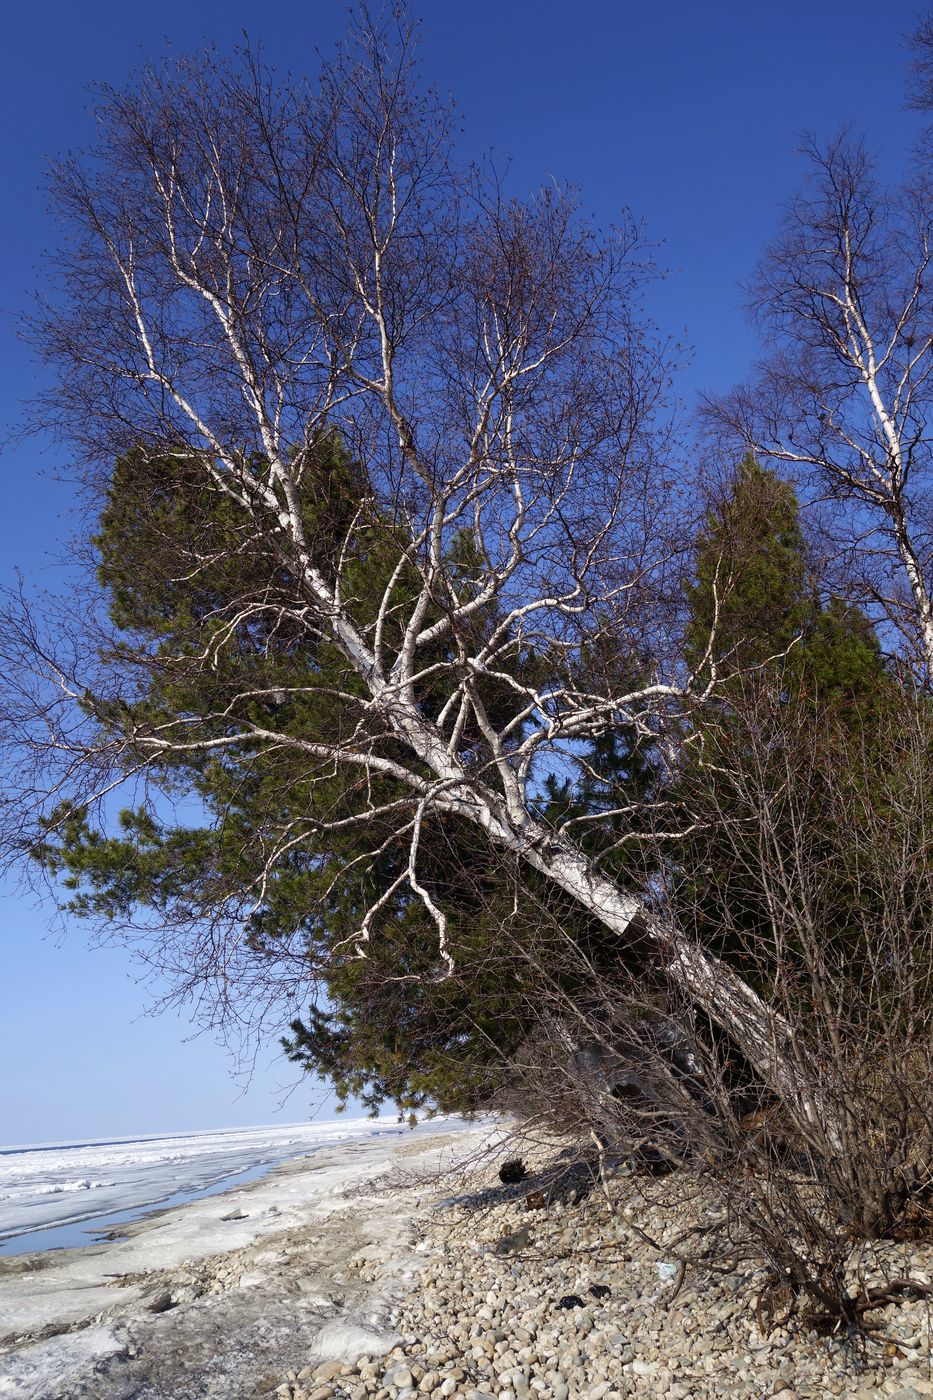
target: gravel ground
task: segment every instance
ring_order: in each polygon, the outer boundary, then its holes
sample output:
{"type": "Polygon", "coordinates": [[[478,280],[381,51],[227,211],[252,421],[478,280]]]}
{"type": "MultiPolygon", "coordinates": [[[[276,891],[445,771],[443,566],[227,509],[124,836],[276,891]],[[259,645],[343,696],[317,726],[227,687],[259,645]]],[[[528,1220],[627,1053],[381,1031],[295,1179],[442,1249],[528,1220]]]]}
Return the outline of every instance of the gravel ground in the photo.
{"type": "MultiPolygon", "coordinates": [[[[314,1156],[222,1197],[162,1212],[129,1228],[125,1240],[44,1256],[18,1256],[0,1274],[7,1301],[34,1295],[34,1323],[14,1329],[0,1347],[0,1397],[27,1400],[402,1400],[444,1396],[460,1400],[592,1400],[631,1396],[694,1400],[719,1397],[933,1400],[930,1358],[933,1303],[910,1301],[873,1313],[871,1338],[820,1337],[799,1324],[760,1331],[756,1302],[767,1273],[750,1251],[729,1243],[732,1222],[707,1180],[679,1170],[663,1179],[620,1169],[599,1189],[587,1171],[563,1163],[554,1140],[524,1150],[535,1177],[517,1186],[499,1186],[498,1165],[514,1151],[500,1127],[488,1125],[440,1136],[314,1156]]],[[[866,1284],[906,1273],[921,1282],[933,1281],[933,1247],[886,1244],[860,1260],[866,1284]]]]}
{"type": "MultiPolygon", "coordinates": [[[[703,1182],[679,1172],[663,1179],[619,1174],[609,1183],[611,1206],[599,1191],[530,1209],[525,1198],[530,1186],[466,1191],[454,1198],[439,1198],[419,1218],[417,1249],[424,1262],[405,1298],[384,1319],[400,1338],[385,1356],[315,1360],[283,1377],[274,1393],[282,1400],[406,1400],[418,1396],[513,1400],[625,1397],[772,1397],[793,1400],[933,1397],[930,1357],[933,1316],[929,1303],[906,1302],[869,1315],[875,1331],[870,1340],[821,1337],[799,1326],[760,1333],[754,1303],[767,1272],[753,1260],[723,1257],[726,1217],[703,1182]]],[[[891,1245],[877,1251],[867,1270],[909,1271],[927,1283],[933,1276],[933,1249],[891,1245]]],[[[377,1280],[387,1265],[363,1254],[348,1263],[362,1281],[377,1280]]],[[[496,1177],[488,1161],[481,1169],[487,1181],[496,1177]]]]}

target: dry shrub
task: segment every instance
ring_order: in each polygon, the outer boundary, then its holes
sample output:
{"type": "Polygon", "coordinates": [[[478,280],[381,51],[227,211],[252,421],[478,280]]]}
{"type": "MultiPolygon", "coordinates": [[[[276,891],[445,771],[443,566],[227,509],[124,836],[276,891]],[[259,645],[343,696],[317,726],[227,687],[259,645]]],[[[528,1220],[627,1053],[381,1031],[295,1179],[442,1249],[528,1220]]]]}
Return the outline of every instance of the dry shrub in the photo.
{"type": "Polygon", "coordinates": [[[693,846],[655,850],[657,868],[665,872],[664,913],[731,963],[780,1015],[778,1044],[795,1091],[779,1101],[755,1073],[738,1044],[673,989],[658,958],[635,979],[619,967],[591,962],[569,937],[564,968],[553,958],[536,972],[541,1011],[538,1030],[516,1059],[504,1107],[576,1134],[585,1149],[596,1143],[605,1161],[627,1156],[657,1170],[689,1166],[721,1190],[741,1236],[771,1263],[776,1284],[761,1297],[762,1325],[797,1306],[816,1324],[855,1326],[886,1298],[929,1290],[904,1272],[892,1243],[933,1235],[933,808],[930,790],[933,720],[926,702],[905,692],[859,727],[761,686],[739,697],[722,719],[728,735],[710,730],[690,789],[699,836],[693,846]]]}

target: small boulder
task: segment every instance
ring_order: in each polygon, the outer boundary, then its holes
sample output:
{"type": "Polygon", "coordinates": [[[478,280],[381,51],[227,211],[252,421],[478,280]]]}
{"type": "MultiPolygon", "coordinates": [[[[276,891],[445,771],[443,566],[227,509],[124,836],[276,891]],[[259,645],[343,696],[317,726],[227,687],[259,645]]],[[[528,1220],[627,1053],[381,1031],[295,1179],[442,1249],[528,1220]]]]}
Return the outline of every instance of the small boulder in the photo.
{"type": "Polygon", "coordinates": [[[398,1390],[411,1389],[414,1383],[412,1373],[406,1365],[400,1365],[387,1372],[383,1378],[384,1385],[396,1388],[398,1390]]]}
{"type": "MultiPolygon", "coordinates": [[[[339,1360],[330,1360],[323,1363],[313,1370],[313,1378],[320,1383],[331,1381],[342,1373],[343,1369],[343,1363],[339,1360]]],[[[301,1378],[301,1372],[298,1377],[301,1378]]]]}
{"type": "Polygon", "coordinates": [[[503,1163],[499,1171],[499,1178],[502,1183],[508,1185],[518,1184],[526,1179],[527,1173],[523,1160],[519,1158],[512,1158],[503,1163]]]}
{"type": "Polygon", "coordinates": [[[338,1359],[350,1365],[363,1355],[373,1357],[386,1355],[392,1348],[401,1343],[401,1337],[396,1333],[379,1331],[374,1328],[335,1319],[324,1324],[313,1341],[313,1349],[322,1362],[329,1359],[338,1359]]]}
{"type": "Polygon", "coordinates": [[[514,1233],[503,1237],[495,1244],[494,1253],[501,1258],[525,1247],[529,1243],[530,1235],[530,1229],[527,1225],[514,1233]]]}

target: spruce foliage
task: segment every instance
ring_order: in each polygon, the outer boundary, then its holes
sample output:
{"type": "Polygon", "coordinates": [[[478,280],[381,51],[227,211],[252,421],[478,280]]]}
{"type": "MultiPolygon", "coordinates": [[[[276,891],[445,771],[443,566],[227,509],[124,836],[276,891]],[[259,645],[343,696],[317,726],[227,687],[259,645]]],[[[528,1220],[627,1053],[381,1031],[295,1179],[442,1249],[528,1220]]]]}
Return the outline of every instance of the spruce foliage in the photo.
{"type": "MultiPolygon", "coordinates": [[[[89,708],[105,734],[158,729],[219,741],[216,750],[175,751],[146,771],[162,795],[121,812],[115,834],[102,834],[88,813],[55,814],[41,858],[71,893],[70,911],[110,922],[151,919],[183,925],[205,942],[234,933],[241,980],[261,990],[278,979],[311,1003],[283,1043],[291,1059],[373,1110],[389,1100],[402,1111],[470,1111],[490,1099],[541,1016],[544,968],[552,997],[567,998],[594,959],[609,968],[618,957],[614,940],[544,882],[504,861],[468,820],[434,810],[425,815],[418,856],[419,879],[446,912],[454,976],[444,976],[435,923],[405,880],[409,835],[396,813],[357,823],[364,808],[411,801],[411,793],[391,777],[323,763],[312,751],[316,741],[366,742],[368,750],[391,760],[397,740],[375,729],[357,676],[331,640],[308,628],[293,603],[300,592],[270,534],[249,533],[221,490],[206,493],[201,476],[173,456],[152,457],[139,452],[116,463],[95,543],[114,630],[111,663],[133,677],[132,703],[89,696],[89,708]],[[290,744],[253,743],[252,728],[280,733],[290,744]],[[382,900],[366,939],[359,936],[366,911],[382,900]]],[[[329,577],[340,541],[342,577],[353,618],[369,630],[400,553],[389,522],[369,503],[365,475],[333,434],[321,440],[302,504],[314,565],[329,577]]],[[[568,774],[542,781],[541,812],[610,810],[626,785],[635,804],[653,779],[651,760],[634,733],[608,732],[587,755],[568,756],[568,774]]],[[[418,702],[429,717],[445,703],[444,676],[452,660],[439,642],[434,675],[426,665],[418,702]]],[[[417,586],[400,570],[384,627],[401,635],[417,586]]],[[[484,708],[498,728],[516,703],[509,685],[482,680],[484,708]]],[[[467,591],[476,568],[474,543],[462,533],[449,541],[450,561],[467,591]]],[[[482,735],[468,724],[459,738],[465,760],[479,767],[487,760],[482,735]]],[[[613,818],[580,830],[585,845],[612,847],[613,818]]],[[[516,652],[512,664],[528,676],[541,664],[531,653],[516,652]]],[[[478,631],[496,625],[493,609],[473,614],[478,631]]],[[[594,654],[581,665],[583,669],[608,662],[594,654]]]]}
{"type": "Polygon", "coordinates": [[[866,953],[851,933],[853,902],[867,898],[856,872],[838,859],[847,842],[828,828],[822,812],[839,812],[836,789],[847,781],[864,783],[867,754],[888,763],[889,722],[900,696],[869,619],[856,607],[820,593],[799,518],[799,507],[793,487],[749,457],[741,462],[719,506],[710,512],[696,547],[694,577],[687,585],[686,651],[693,665],[716,665],[721,683],[685,738],[679,789],[694,822],[691,838],[671,850],[675,903],[706,940],[764,992],[777,969],[786,977],[793,946],[776,956],[774,893],[776,866],[806,840],[811,869],[820,874],[812,892],[788,887],[787,901],[811,899],[829,961],[851,964],[866,953]]]}

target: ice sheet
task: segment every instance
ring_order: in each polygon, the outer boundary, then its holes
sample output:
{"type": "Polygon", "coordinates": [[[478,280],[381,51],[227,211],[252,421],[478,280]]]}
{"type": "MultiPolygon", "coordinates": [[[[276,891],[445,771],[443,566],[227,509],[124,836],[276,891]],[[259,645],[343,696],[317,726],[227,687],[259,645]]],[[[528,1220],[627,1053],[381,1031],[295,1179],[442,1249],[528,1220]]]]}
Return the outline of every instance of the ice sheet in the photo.
{"type": "Polygon", "coordinates": [[[394,1136],[406,1131],[393,1119],[341,1120],[80,1143],[0,1148],[0,1241],[34,1230],[159,1203],[179,1191],[198,1191],[228,1176],[262,1165],[273,1165],[334,1143],[394,1136]]]}
{"type": "MultiPolygon", "coordinates": [[[[189,1400],[193,1394],[240,1395],[259,1393],[272,1367],[281,1372],[325,1359],[377,1354],[394,1344],[388,1313],[397,1290],[406,1288],[421,1263],[412,1222],[422,1202],[419,1181],[428,1182],[499,1134],[499,1125],[487,1120],[470,1124],[451,1118],[407,1130],[385,1121],[310,1125],[322,1150],[236,1190],[140,1219],[122,1237],[33,1259],[0,1260],[0,1399],[21,1400],[123,1400],[142,1394],[189,1400]],[[222,1289],[154,1308],[152,1300],[190,1284],[193,1277],[224,1278],[222,1289]],[[379,1262],[378,1282],[363,1282],[353,1266],[362,1260],[379,1262]],[[373,1191],[369,1185],[401,1165],[401,1178],[373,1191]]],[[[254,1135],[250,1133],[188,1135],[196,1139],[254,1135]]],[[[179,1139],[149,1139],[151,1144],[174,1145],[179,1139]]]]}

